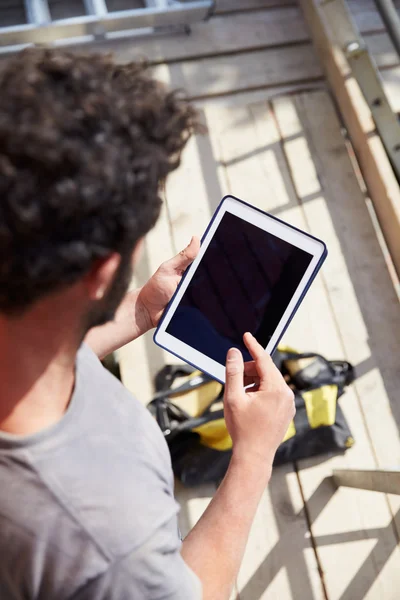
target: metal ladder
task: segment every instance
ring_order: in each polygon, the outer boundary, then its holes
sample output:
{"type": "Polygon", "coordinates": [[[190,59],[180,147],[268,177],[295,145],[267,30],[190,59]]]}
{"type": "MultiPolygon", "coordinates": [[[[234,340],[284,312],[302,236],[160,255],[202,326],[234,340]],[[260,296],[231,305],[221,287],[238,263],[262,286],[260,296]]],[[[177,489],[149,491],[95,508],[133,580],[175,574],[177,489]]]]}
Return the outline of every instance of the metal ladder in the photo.
{"type": "Polygon", "coordinates": [[[400,180],[400,124],[399,119],[392,109],[383,85],[381,76],[373,58],[359,32],[345,0],[321,0],[321,7],[330,29],[336,42],[343,51],[345,55],[352,73],[358,84],[370,109],[377,129],[398,179],[400,180]]]}
{"type": "MultiPolygon", "coordinates": [[[[135,0],[125,2],[128,6],[127,10],[111,11],[107,9],[107,0],[82,0],[82,15],[54,20],[51,14],[51,2],[47,0],[24,0],[26,22],[2,28],[0,20],[0,54],[18,51],[25,47],[37,44],[80,44],[100,39],[108,39],[141,33],[151,33],[158,30],[181,28],[188,29],[193,22],[204,20],[211,12],[214,5],[213,0],[182,1],[174,0],[143,0],[142,7],[128,7],[139,3],[135,0]]],[[[63,0],[67,8],[70,0],[63,0]]]]}

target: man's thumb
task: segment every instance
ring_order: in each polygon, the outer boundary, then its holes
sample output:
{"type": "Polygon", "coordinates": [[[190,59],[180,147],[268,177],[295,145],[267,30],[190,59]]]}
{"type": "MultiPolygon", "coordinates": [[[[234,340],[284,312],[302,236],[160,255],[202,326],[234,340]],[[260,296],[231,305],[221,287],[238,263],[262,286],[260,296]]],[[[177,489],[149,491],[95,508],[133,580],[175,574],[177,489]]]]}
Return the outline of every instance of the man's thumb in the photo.
{"type": "Polygon", "coordinates": [[[236,348],[231,348],[228,352],[226,362],[226,378],[225,395],[228,400],[243,392],[244,384],[244,365],[242,353],[236,348]]]}
{"type": "Polygon", "coordinates": [[[163,264],[170,268],[172,267],[176,271],[177,271],[181,274],[193,261],[196,257],[199,251],[200,247],[200,241],[197,236],[193,236],[188,246],[177,255],[165,263],[163,264]]]}

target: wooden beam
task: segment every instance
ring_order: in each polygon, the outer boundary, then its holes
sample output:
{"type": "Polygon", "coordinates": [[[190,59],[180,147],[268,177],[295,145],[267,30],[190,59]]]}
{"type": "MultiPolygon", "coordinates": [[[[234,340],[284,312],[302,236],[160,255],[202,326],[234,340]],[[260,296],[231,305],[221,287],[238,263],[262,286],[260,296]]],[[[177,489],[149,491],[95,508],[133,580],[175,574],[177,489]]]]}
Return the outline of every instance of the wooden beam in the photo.
{"type": "Polygon", "coordinates": [[[221,96],[242,91],[276,87],[291,84],[299,84],[311,82],[320,82],[323,78],[322,72],[312,47],[306,43],[301,45],[258,51],[235,55],[221,56],[193,61],[159,65],[154,68],[155,76],[173,87],[186,89],[191,99],[197,99],[221,96]]]}
{"type": "Polygon", "coordinates": [[[337,469],[333,471],[334,483],[339,487],[347,487],[397,495],[400,495],[400,471],[392,469],[388,470],[342,469],[337,469]]]}
{"type": "Polygon", "coordinates": [[[328,23],[321,8],[322,0],[300,0],[300,4],[309,27],[316,49],[346,126],[370,196],[373,203],[391,256],[398,274],[400,275],[400,189],[380,138],[376,133],[370,112],[357,83],[349,73],[348,65],[343,53],[335,43],[328,23]]]}

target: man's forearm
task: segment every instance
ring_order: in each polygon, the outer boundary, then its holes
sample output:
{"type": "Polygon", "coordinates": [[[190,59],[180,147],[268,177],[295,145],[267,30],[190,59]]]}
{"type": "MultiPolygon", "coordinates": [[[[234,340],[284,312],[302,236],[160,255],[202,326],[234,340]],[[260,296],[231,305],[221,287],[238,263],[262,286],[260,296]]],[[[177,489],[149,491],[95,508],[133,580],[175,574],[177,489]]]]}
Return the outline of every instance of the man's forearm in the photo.
{"type": "Polygon", "coordinates": [[[203,600],[228,600],[230,595],[242,560],[251,526],[262,494],[270,479],[271,469],[266,462],[260,465],[240,459],[234,456],[224,479],[207,509],[199,521],[183,542],[182,555],[185,561],[198,576],[203,584],[203,600]]]}
{"type": "Polygon", "coordinates": [[[91,329],[86,336],[85,341],[100,358],[102,358],[140,336],[151,328],[148,315],[138,299],[140,289],[127,293],[118,309],[114,320],[104,325],[97,327],[91,329]]]}

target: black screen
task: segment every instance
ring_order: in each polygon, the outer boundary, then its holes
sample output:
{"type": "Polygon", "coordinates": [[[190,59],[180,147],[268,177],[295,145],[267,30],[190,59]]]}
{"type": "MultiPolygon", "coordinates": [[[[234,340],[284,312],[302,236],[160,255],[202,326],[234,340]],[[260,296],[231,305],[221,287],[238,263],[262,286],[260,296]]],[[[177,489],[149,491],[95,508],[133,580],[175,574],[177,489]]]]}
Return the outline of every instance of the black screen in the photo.
{"type": "Polygon", "coordinates": [[[166,330],[170,334],[220,363],[225,365],[227,350],[234,345],[241,350],[245,360],[251,360],[242,340],[243,333],[250,331],[262,346],[266,347],[312,259],[312,255],[230,213],[225,213],[207,249],[166,330]]]}

